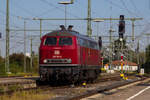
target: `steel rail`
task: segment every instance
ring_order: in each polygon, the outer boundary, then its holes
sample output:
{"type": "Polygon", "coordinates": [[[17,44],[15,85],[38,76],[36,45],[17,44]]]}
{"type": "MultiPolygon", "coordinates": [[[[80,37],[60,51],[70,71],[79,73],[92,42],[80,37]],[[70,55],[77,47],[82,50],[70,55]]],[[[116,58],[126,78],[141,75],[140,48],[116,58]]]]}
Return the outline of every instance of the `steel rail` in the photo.
{"type": "Polygon", "coordinates": [[[143,81],[148,78],[141,78],[143,79],[139,79],[127,81],[117,82],[113,84],[106,86],[102,86],[98,88],[95,90],[87,91],[87,92],[80,95],[68,98],[66,97],[60,99],[65,100],[80,100],[80,99],[88,97],[99,93],[103,93],[103,92],[111,90],[117,88],[127,85],[132,84],[130,83],[134,83],[139,81],[143,81]]]}

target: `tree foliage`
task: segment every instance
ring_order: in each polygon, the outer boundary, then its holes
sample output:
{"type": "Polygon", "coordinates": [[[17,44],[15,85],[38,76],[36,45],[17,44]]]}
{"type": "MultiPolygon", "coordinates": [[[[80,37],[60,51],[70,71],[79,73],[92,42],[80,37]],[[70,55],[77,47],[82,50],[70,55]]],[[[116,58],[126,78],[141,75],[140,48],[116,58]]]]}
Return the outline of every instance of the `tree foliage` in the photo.
{"type": "Polygon", "coordinates": [[[150,73],[150,46],[149,44],[146,48],[146,63],[142,65],[144,68],[146,73],[150,73]]]}
{"type": "MultiPolygon", "coordinates": [[[[20,73],[24,72],[24,54],[22,53],[14,53],[10,55],[9,60],[10,64],[9,69],[10,67],[10,72],[15,73],[13,74],[20,73]]],[[[32,72],[37,73],[38,71],[38,63],[37,56],[35,55],[33,55],[33,61],[32,66],[33,64],[32,69],[30,64],[31,58],[26,56],[26,68],[27,72],[31,72],[30,73],[32,72]]],[[[6,73],[5,72],[5,59],[1,57],[0,58],[0,74],[6,73]]]]}
{"type": "Polygon", "coordinates": [[[146,48],[146,62],[150,62],[150,46],[149,44],[146,48]]]}
{"type": "Polygon", "coordinates": [[[0,56],[0,74],[6,73],[5,72],[5,59],[0,56]]]}

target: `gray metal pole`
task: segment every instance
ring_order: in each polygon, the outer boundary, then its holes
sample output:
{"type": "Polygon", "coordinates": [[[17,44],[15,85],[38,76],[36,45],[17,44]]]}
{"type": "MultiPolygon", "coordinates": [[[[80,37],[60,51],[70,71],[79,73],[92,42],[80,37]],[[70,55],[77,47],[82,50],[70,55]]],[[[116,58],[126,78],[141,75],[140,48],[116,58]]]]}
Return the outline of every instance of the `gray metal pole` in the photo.
{"type": "Polygon", "coordinates": [[[112,56],[112,52],[111,54],[112,50],[112,44],[111,46],[112,42],[112,30],[111,26],[109,31],[110,35],[110,39],[109,40],[110,42],[109,47],[110,45],[109,54],[109,61],[111,67],[112,58],[111,60],[112,56]]]}
{"type": "Polygon", "coordinates": [[[139,55],[139,41],[138,39],[137,48],[137,64],[139,65],[140,64],[139,55]]]}
{"type": "MultiPolygon", "coordinates": [[[[42,37],[42,19],[40,19],[40,41],[41,41],[41,37],[42,37]]],[[[39,66],[39,53],[37,57],[38,65],[39,66]]],[[[31,42],[32,42],[32,39],[31,42]]],[[[32,47],[31,47],[32,50],[32,47]]],[[[39,48],[38,51],[39,51],[39,48]]],[[[32,45],[32,43],[31,44],[32,45]]],[[[31,53],[33,53],[31,52],[31,53]]],[[[32,54],[31,55],[32,55],[32,54]]],[[[32,56],[31,56],[32,57],[32,56]]],[[[31,58],[32,59],[32,58],[31,58]]]]}
{"type": "Polygon", "coordinates": [[[135,27],[134,22],[136,20],[131,20],[132,22],[132,41],[134,41],[134,25],[135,27]]]}
{"type": "Polygon", "coordinates": [[[33,68],[32,64],[33,60],[32,57],[33,59],[32,48],[32,35],[31,37],[31,42],[30,47],[31,51],[30,52],[31,56],[30,61],[30,65],[31,69],[30,67],[32,73],[33,68]]]}
{"type": "Polygon", "coordinates": [[[99,37],[99,22],[97,22],[97,41],[99,37]]]}
{"type": "Polygon", "coordinates": [[[66,18],[67,20],[67,5],[65,5],[65,27],[67,27],[66,24],[67,26],[66,20],[67,22],[66,18]]]}
{"type": "MultiPolygon", "coordinates": [[[[109,31],[110,35],[109,39],[110,43],[110,47],[109,56],[109,61],[111,69],[112,67],[112,61],[113,55],[112,54],[113,50],[112,46],[113,48],[112,43],[112,32],[114,32],[112,28],[112,20],[111,20],[110,21],[110,30],[109,31]]],[[[110,16],[110,20],[111,18],[110,16]]]]}
{"type": "Polygon", "coordinates": [[[87,35],[90,36],[92,35],[91,22],[91,0],[88,0],[88,10],[87,23],[87,35]]]}
{"type": "MultiPolygon", "coordinates": [[[[132,49],[131,52],[130,56],[131,55],[130,57],[130,61],[133,62],[134,56],[132,49]]],[[[131,46],[131,48],[133,48],[133,44],[135,43],[132,43],[131,46]]]]}
{"type": "Polygon", "coordinates": [[[6,73],[7,72],[11,71],[9,69],[9,0],[7,0],[6,9],[6,55],[5,68],[6,73]]]}
{"type": "Polygon", "coordinates": [[[24,21],[24,73],[26,73],[26,21],[24,21]]]}
{"type": "Polygon", "coordinates": [[[40,40],[42,36],[42,19],[40,19],[40,40]]]}

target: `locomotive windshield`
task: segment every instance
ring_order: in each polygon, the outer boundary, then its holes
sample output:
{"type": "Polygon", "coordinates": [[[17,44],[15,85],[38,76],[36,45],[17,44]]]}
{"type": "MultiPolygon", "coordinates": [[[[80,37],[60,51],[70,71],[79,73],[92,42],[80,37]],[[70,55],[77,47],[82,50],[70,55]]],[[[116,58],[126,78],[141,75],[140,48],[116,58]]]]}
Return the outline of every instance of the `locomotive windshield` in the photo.
{"type": "Polygon", "coordinates": [[[57,41],[57,38],[55,37],[47,37],[45,41],[45,45],[56,45],[57,41]]]}
{"type": "Polygon", "coordinates": [[[72,38],[68,37],[61,37],[59,40],[59,45],[72,45],[72,38]]]}

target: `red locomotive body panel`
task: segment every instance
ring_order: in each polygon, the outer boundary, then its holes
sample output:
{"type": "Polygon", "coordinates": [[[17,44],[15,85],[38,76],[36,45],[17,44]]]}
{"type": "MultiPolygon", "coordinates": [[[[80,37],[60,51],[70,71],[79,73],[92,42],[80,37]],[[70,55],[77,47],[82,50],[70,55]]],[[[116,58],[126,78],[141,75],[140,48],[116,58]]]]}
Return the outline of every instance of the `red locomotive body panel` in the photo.
{"type": "MultiPolygon", "coordinates": [[[[94,49],[92,48],[79,45],[80,49],[79,48],[80,55],[79,59],[80,57],[80,64],[84,66],[91,66],[89,67],[96,66],[100,66],[99,61],[100,63],[100,53],[99,49],[94,48],[96,49],[94,49]]],[[[86,42],[90,42],[92,41],[88,41],[86,42]]]]}

